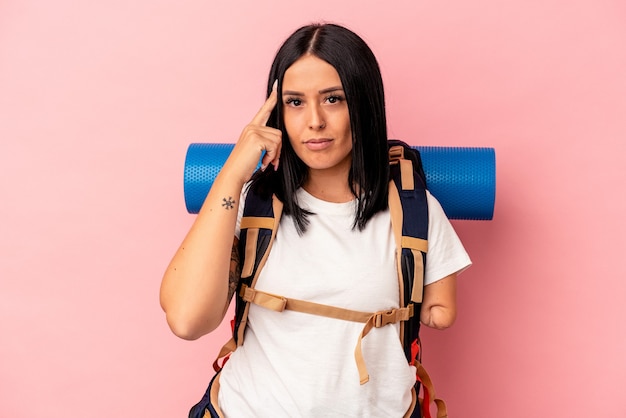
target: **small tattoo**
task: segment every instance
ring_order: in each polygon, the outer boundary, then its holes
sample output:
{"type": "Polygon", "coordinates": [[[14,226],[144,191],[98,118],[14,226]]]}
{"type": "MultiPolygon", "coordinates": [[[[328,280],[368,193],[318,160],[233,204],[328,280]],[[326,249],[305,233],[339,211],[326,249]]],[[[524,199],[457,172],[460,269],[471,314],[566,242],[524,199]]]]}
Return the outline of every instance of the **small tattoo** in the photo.
{"type": "Polygon", "coordinates": [[[230,195],[228,199],[224,198],[223,197],[223,201],[224,203],[222,205],[226,210],[233,209],[235,202],[232,198],[230,195]]]}

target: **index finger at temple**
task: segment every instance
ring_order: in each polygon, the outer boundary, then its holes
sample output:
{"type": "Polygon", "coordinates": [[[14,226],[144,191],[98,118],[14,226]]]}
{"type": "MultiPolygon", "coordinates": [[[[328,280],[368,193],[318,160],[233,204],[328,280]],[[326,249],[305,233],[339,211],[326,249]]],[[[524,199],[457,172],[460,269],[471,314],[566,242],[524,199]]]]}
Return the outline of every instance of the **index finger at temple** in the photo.
{"type": "Polygon", "coordinates": [[[252,124],[265,126],[267,123],[273,110],[276,106],[277,102],[277,93],[276,89],[273,89],[266,101],[261,108],[252,121],[252,124]]]}

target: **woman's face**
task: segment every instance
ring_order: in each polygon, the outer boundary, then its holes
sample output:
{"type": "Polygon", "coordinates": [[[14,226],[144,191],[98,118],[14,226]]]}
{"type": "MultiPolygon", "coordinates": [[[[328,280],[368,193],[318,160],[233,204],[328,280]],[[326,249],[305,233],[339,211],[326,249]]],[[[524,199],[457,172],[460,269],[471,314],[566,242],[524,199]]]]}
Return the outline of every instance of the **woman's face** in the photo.
{"type": "Polygon", "coordinates": [[[282,92],[284,123],[291,144],[296,154],[309,168],[309,172],[322,171],[328,174],[347,175],[350,169],[351,163],[352,137],[348,107],[339,75],[332,65],[312,55],[304,55],[292,64],[285,73],[282,85],[282,92]]]}

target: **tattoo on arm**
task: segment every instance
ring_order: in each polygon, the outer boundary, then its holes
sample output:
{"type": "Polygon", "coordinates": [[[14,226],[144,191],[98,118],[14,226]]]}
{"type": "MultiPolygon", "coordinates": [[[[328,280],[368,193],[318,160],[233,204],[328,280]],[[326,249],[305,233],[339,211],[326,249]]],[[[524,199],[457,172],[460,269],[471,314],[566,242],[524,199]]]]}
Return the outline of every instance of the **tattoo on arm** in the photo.
{"type": "Polygon", "coordinates": [[[231,300],[232,297],[236,291],[241,274],[241,269],[239,252],[237,243],[235,242],[232,247],[231,256],[229,276],[229,288],[227,302],[231,300]]]}
{"type": "Polygon", "coordinates": [[[229,196],[228,199],[224,198],[223,197],[223,201],[222,206],[227,210],[233,209],[236,202],[232,197],[233,196],[229,196]]]}

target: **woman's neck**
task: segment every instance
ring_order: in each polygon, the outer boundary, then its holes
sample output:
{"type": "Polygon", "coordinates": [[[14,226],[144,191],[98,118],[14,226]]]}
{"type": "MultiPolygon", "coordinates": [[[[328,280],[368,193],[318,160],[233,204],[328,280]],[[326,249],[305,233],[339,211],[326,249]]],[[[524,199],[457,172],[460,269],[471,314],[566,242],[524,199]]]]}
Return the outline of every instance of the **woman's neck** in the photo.
{"type": "Polygon", "coordinates": [[[308,193],[317,198],[328,202],[339,203],[345,203],[355,199],[355,197],[348,184],[348,174],[342,175],[333,174],[326,172],[321,172],[314,170],[310,170],[306,181],[303,187],[308,193]]]}

